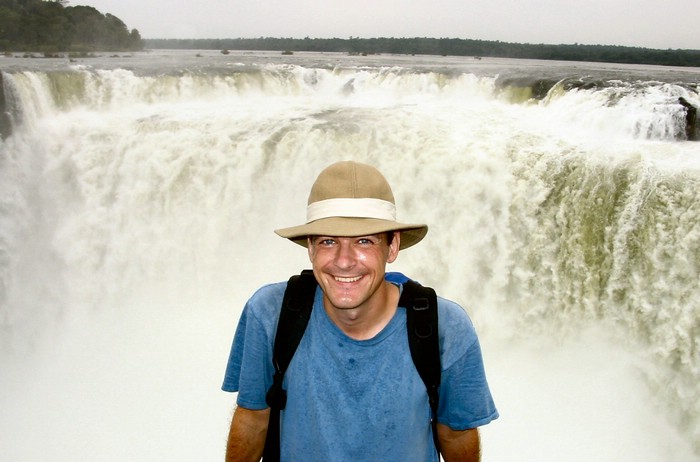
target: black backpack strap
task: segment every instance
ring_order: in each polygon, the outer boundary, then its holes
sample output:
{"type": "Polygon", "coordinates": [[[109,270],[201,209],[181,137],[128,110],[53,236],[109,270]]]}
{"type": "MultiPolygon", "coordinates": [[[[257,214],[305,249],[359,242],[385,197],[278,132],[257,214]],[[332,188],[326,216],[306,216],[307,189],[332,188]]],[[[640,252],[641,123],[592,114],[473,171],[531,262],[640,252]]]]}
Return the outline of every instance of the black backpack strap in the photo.
{"type": "Polygon", "coordinates": [[[285,292],[275,337],[272,360],[275,370],[273,378],[273,383],[266,394],[266,401],[271,410],[263,456],[264,462],[275,462],[280,460],[280,411],[286,407],[287,394],[283,387],[284,375],[303,336],[312,311],[317,282],[311,270],[305,270],[299,275],[292,276],[289,280],[285,292]]]}
{"type": "Polygon", "coordinates": [[[436,450],[440,452],[437,430],[437,414],[439,402],[439,388],[441,380],[441,368],[438,325],[438,316],[437,297],[435,291],[431,288],[423,286],[412,280],[408,280],[403,285],[403,289],[398,305],[406,307],[408,342],[413,361],[420,376],[426,386],[431,413],[431,423],[434,442],[436,450]]]}

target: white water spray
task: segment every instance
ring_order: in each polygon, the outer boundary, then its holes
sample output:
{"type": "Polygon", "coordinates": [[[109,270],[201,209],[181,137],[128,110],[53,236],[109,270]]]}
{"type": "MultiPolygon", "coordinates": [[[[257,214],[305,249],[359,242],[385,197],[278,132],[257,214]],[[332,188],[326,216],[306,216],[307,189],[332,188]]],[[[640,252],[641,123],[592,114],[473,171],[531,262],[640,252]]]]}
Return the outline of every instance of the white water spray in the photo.
{"type": "MultiPolygon", "coordinates": [[[[352,158],[377,165],[393,185],[402,220],[422,220],[432,226],[427,240],[402,254],[392,269],[403,271],[464,305],[476,322],[485,350],[487,371],[502,418],[484,428],[484,460],[692,461],[700,432],[697,358],[699,229],[697,225],[698,145],[671,141],[668,134],[678,108],[667,104],[668,118],[658,113],[659,136],[647,136],[640,122],[619,121],[622,114],[644,120],[640,106],[660,104],[661,97],[640,97],[638,105],[611,109],[595,91],[572,91],[542,101],[514,104],[492,76],[438,70],[416,72],[395,66],[344,68],[231,64],[223,71],[161,75],[131,71],[76,69],[67,74],[31,72],[6,75],[24,109],[11,137],[2,141],[0,231],[2,362],[0,435],[0,459],[42,461],[48,453],[58,460],[221,460],[234,397],[218,390],[241,304],[262,283],[284,279],[308,265],[304,251],[276,237],[271,230],[301,222],[310,184],[321,169],[335,160],[352,158]]],[[[681,93],[697,100],[685,87],[653,88],[647,92],[665,92],[669,100],[681,93]]]]}

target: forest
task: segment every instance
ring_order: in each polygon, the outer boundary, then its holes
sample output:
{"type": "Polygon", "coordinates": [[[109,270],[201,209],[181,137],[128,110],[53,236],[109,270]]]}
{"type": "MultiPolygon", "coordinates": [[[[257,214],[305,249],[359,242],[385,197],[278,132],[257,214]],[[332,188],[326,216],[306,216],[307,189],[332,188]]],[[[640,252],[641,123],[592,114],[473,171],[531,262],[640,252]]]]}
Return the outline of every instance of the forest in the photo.
{"type": "Polygon", "coordinates": [[[534,59],[642,64],[673,66],[687,66],[700,67],[700,50],[666,50],[606,45],[562,44],[558,45],[542,44],[527,44],[453,38],[361,38],[351,37],[347,39],[336,38],[324,39],[307,37],[303,39],[262,37],[258,38],[217,39],[145,39],[146,48],[242,50],[277,51],[289,53],[300,51],[325,52],[339,52],[353,54],[413,54],[534,59]]]}
{"type": "Polygon", "coordinates": [[[42,52],[48,56],[60,52],[88,53],[96,51],[126,51],[143,50],[144,44],[138,29],[129,30],[122,20],[111,14],[103,14],[93,7],[85,6],[67,6],[67,0],[0,0],[0,52],[42,52]]]}
{"type": "Polygon", "coordinates": [[[700,50],[655,49],[609,45],[562,44],[529,44],[454,38],[389,38],[385,37],[375,38],[276,38],[270,37],[223,39],[143,39],[137,29],[129,30],[122,20],[108,13],[104,14],[90,6],[68,6],[68,0],[0,0],[0,52],[43,52],[46,57],[61,52],[91,53],[97,51],[137,51],[145,48],[279,51],[287,54],[304,51],[317,52],[339,52],[351,54],[390,54],[492,57],[641,64],[700,67],[700,50]]]}

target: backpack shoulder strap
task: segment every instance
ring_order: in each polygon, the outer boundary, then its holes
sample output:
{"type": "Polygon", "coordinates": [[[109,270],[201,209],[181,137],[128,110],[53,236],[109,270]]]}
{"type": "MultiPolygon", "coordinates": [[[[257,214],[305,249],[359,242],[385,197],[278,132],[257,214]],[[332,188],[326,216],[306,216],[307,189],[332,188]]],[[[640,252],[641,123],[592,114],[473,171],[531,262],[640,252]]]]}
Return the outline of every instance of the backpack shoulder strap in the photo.
{"type": "Polygon", "coordinates": [[[273,351],[273,363],[276,374],[284,375],[293,356],[303,336],[312,311],[317,282],[311,270],[304,270],[301,274],[293,276],[289,280],[285,291],[276,333],[273,351]]]}
{"type": "Polygon", "coordinates": [[[418,372],[426,387],[431,413],[431,421],[434,443],[439,454],[439,442],[437,432],[437,414],[439,402],[439,388],[441,381],[441,367],[438,326],[438,313],[437,296],[433,288],[425,287],[414,281],[408,279],[403,285],[403,290],[398,305],[406,307],[408,343],[413,361],[418,372]]]}
{"type": "Polygon", "coordinates": [[[273,382],[266,395],[266,401],[271,410],[264,450],[263,460],[267,462],[279,461],[280,443],[280,411],[285,408],[287,396],[282,385],[285,373],[305,332],[312,311],[317,282],[311,270],[304,270],[301,274],[293,276],[288,281],[283,300],[274,341],[272,362],[275,370],[273,378],[273,382]]]}

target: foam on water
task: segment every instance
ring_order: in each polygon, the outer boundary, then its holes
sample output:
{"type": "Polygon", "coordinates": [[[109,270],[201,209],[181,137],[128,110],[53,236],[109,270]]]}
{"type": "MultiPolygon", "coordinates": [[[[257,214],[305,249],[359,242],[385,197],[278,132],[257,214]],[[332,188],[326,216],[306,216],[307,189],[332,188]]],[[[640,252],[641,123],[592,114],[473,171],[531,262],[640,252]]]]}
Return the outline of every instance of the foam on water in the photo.
{"type": "MultiPolygon", "coordinates": [[[[222,460],[234,397],[218,391],[233,332],[244,301],[260,284],[284,279],[308,265],[304,250],[274,236],[272,229],[302,222],[308,188],[319,170],[335,160],[352,158],[378,165],[395,188],[401,220],[426,221],[432,227],[426,241],[402,254],[391,269],[404,272],[464,305],[477,324],[483,343],[488,374],[502,418],[483,429],[484,461],[563,460],[694,461],[700,438],[697,347],[700,249],[698,144],[675,142],[665,135],[647,137],[624,121],[611,129],[610,96],[578,90],[537,102],[515,103],[495,86],[497,76],[435,69],[414,72],[398,66],[317,67],[297,65],[228,66],[226,72],[169,74],[82,68],[69,75],[35,72],[4,75],[18,102],[15,131],[0,145],[0,346],[0,457],[4,460],[101,460],[222,460]]],[[[672,99],[683,87],[652,87],[635,107],[658,104],[660,90],[672,99]]]]}

